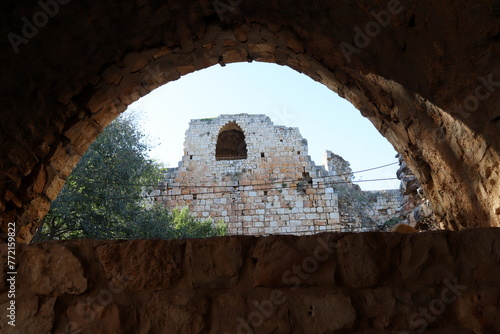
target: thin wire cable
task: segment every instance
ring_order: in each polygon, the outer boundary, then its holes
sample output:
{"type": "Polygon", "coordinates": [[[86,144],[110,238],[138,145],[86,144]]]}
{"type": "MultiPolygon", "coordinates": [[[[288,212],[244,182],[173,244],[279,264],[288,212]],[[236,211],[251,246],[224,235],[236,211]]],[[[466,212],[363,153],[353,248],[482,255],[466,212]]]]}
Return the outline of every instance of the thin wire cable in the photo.
{"type": "MultiPolygon", "coordinates": [[[[247,190],[232,190],[214,191],[201,192],[197,192],[188,194],[167,194],[151,195],[129,196],[113,197],[105,198],[106,201],[112,200],[135,199],[144,199],[160,197],[172,197],[187,196],[198,195],[221,194],[230,194],[236,192],[243,191],[247,190]]],[[[347,181],[339,181],[325,182],[324,185],[347,184],[354,182],[360,183],[361,182],[375,182],[391,180],[395,180],[398,178],[385,178],[383,179],[371,179],[367,180],[347,181]]],[[[89,199],[87,200],[59,200],[60,203],[79,202],[91,202],[95,199],[89,199]]],[[[271,188],[267,188],[253,189],[256,190],[264,191],[267,190],[273,190],[277,189],[273,187],[271,188]]],[[[217,188],[225,188],[223,187],[235,188],[232,186],[217,186],[217,188]]],[[[243,186],[241,185],[237,187],[256,187],[254,185],[243,186]]],[[[199,187],[202,188],[211,188],[209,187],[199,187]]]]}
{"type": "Polygon", "coordinates": [[[349,173],[337,174],[336,176],[350,175],[353,174],[361,173],[374,170],[383,168],[391,166],[397,164],[399,164],[399,162],[396,162],[392,163],[384,165],[371,168],[363,170],[353,172],[349,173]]]}
{"type": "MultiPolygon", "coordinates": [[[[323,179],[331,177],[335,177],[356,174],[388,167],[400,163],[398,162],[392,163],[367,169],[348,173],[343,173],[329,176],[317,177],[309,178],[312,180],[323,179]]],[[[126,185],[131,186],[154,187],[158,187],[160,184],[144,184],[126,183],[110,182],[105,185],[120,185],[124,186],[126,185]]],[[[301,179],[291,180],[292,179],[285,180],[275,181],[252,185],[252,186],[261,185],[273,184],[286,183],[291,183],[301,181],[301,179]]],[[[206,185],[191,185],[187,184],[182,186],[182,188],[201,188],[220,187],[222,186],[206,185]]],[[[100,181],[94,181],[96,182],[91,181],[90,183],[103,183],[100,181]]],[[[82,181],[82,179],[76,179],[76,178],[72,180],[78,181],[82,181]]],[[[354,182],[362,182],[360,181],[351,181],[354,182]]],[[[233,186],[226,186],[229,187],[235,187],[233,186]]],[[[236,186],[241,186],[240,184],[236,186]]]]}

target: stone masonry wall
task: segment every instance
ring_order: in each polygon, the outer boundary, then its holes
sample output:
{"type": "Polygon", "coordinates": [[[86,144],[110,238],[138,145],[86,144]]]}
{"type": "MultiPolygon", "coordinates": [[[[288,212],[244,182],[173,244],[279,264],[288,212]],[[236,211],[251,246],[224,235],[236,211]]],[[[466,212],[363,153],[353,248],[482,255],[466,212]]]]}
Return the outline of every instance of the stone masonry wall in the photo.
{"type": "Polygon", "coordinates": [[[166,333],[187,334],[308,333],[411,334],[415,333],[442,334],[500,334],[500,230],[491,228],[454,232],[446,231],[409,234],[372,232],[368,233],[325,233],[313,236],[223,237],[209,239],[171,240],[97,241],[87,240],[18,245],[16,256],[17,263],[16,290],[16,328],[8,325],[9,285],[7,281],[7,245],[0,245],[0,333],[5,334],[71,333],[92,334],[117,334],[128,333],[149,334],[166,333]]]}
{"type": "Polygon", "coordinates": [[[345,185],[343,184],[336,187],[334,189],[338,196],[339,210],[340,214],[341,224],[355,230],[359,229],[359,227],[374,227],[381,226],[388,221],[392,219],[402,220],[401,194],[399,190],[395,189],[391,190],[367,191],[363,191],[355,184],[350,183],[345,185]]]}
{"type": "MultiPolygon", "coordinates": [[[[346,161],[328,151],[325,158],[325,166],[316,166],[308,154],[307,142],[301,135],[298,129],[281,126],[275,126],[266,115],[258,115],[240,114],[236,115],[222,115],[216,118],[192,120],[186,133],[184,155],[178,167],[168,170],[163,188],[153,193],[168,207],[187,206],[197,218],[212,218],[227,223],[230,234],[252,234],[256,235],[282,233],[303,234],[329,230],[342,230],[362,227],[361,222],[342,219],[343,212],[339,212],[338,199],[335,187],[351,182],[350,169],[346,161]],[[225,129],[242,129],[246,142],[234,143],[236,147],[235,155],[246,155],[246,157],[217,159],[217,144],[227,148],[232,143],[222,143],[217,139],[225,129]]],[[[384,209],[386,217],[396,213],[399,203],[381,200],[375,204],[378,209],[373,208],[374,218],[371,222],[385,222],[384,218],[379,217],[384,209]]]]}
{"type": "Polygon", "coordinates": [[[378,225],[382,225],[389,220],[396,218],[400,219],[402,215],[401,201],[402,203],[401,191],[397,189],[374,191],[364,191],[353,181],[354,175],[352,170],[348,161],[330,151],[327,151],[324,160],[324,164],[328,172],[332,177],[334,181],[333,188],[338,197],[341,225],[345,226],[350,229],[358,230],[360,228],[366,230],[366,227],[373,227],[378,225]]]}
{"type": "Polygon", "coordinates": [[[162,201],[169,207],[188,206],[193,214],[200,218],[221,219],[228,224],[229,232],[233,234],[307,233],[327,230],[333,226],[337,227],[340,222],[336,195],[331,187],[323,187],[319,179],[311,179],[318,176],[318,169],[308,155],[307,141],[301,136],[298,129],[274,125],[266,115],[225,115],[212,119],[192,120],[186,135],[184,154],[178,168],[170,170],[166,176],[167,189],[161,192],[163,196],[162,201]],[[247,159],[231,160],[216,160],[216,146],[220,130],[231,121],[235,123],[242,129],[245,136],[247,155],[247,159]]]}
{"type": "Polygon", "coordinates": [[[395,189],[393,190],[368,191],[364,191],[372,201],[371,207],[368,214],[374,221],[379,222],[384,222],[389,220],[393,218],[399,218],[402,213],[401,203],[402,199],[401,192],[395,189]]]}

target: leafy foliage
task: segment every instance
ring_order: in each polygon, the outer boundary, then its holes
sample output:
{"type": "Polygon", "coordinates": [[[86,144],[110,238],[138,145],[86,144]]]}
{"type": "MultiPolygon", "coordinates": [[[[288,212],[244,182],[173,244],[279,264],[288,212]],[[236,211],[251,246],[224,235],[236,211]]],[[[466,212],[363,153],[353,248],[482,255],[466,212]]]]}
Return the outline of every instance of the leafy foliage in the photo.
{"type": "Polygon", "coordinates": [[[66,183],[57,199],[53,202],[50,210],[43,223],[43,227],[36,236],[37,241],[83,238],[102,239],[133,238],[165,238],[205,237],[225,234],[225,225],[215,224],[210,220],[201,221],[190,216],[188,209],[175,209],[171,212],[161,205],[154,205],[151,209],[144,201],[144,195],[154,188],[162,178],[163,172],[162,166],[148,158],[147,154],[150,148],[143,134],[138,130],[136,120],[133,115],[118,117],[95,141],[83,156],[66,183]]]}
{"type": "Polygon", "coordinates": [[[143,210],[141,215],[138,216],[133,225],[130,225],[129,238],[152,238],[171,239],[194,238],[202,238],[218,236],[223,236],[227,234],[227,226],[221,221],[216,223],[211,219],[200,220],[191,216],[187,207],[181,208],[175,208],[169,211],[163,206],[159,205],[154,205],[151,209],[143,210]]]}

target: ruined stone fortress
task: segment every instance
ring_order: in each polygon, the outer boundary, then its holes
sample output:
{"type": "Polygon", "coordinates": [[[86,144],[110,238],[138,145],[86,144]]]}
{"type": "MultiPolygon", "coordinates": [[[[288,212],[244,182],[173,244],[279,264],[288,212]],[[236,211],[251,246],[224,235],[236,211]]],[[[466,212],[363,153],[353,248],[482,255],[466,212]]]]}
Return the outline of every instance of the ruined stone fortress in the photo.
{"type": "Polygon", "coordinates": [[[401,196],[399,190],[364,192],[352,182],[352,172],[345,160],[329,151],[326,152],[324,165],[316,166],[308,154],[307,140],[302,137],[298,128],[275,126],[267,115],[238,114],[234,115],[222,115],[216,118],[192,120],[187,131],[184,146],[184,155],[177,168],[168,168],[165,181],[160,189],[155,191],[155,198],[169,207],[187,206],[195,217],[210,218],[227,222],[229,234],[245,234],[262,235],[282,233],[306,234],[323,231],[368,228],[367,225],[382,224],[393,217],[399,217],[401,196]]]}

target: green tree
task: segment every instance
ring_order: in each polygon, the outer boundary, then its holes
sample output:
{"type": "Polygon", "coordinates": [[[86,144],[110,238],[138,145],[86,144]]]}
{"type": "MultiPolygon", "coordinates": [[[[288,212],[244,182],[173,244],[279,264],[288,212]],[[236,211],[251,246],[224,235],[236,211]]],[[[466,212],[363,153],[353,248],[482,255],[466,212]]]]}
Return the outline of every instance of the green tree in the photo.
{"type": "Polygon", "coordinates": [[[174,229],[174,238],[198,238],[211,237],[223,235],[226,235],[227,231],[227,227],[222,221],[215,223],[209,218],[204,220],[200,220],[192,217],[187,207],[181,208],[183,209],[176,208],[171,211],[170,221],[174,229]]]}
{"type": "Polygon", "coordinates": [[[131,226],[131,238],[155,238],[170,239],[193,238],[201,238],[219,236],[227,235],[227,225],[221,221],[215,223],[211,218],[202,220],[192,217],[187,207],[181,208],[175,208],[170,211],[166,210],[164,206],[159,205],[155,205],[150,209],[142,212],[143,214],[139,216],[131,226]]]}
{"type": "Polygon", "coordinates": [[[161,180],[163,173],[162,166],[148,158],[149,145],[144,135],[138,130],[136,118],[131,114],[127,116],[120,116],[109,126],[102,133],[88,149],[68,179],[59,196],[53,203],[35,240],[40,241],[82,238],[103,239],[132,238],[160,238],[201,237],[225,234],[225,228],[210,221],[200,221],[191,217],[188,211],[175,209],[170,212],[162,205],[148,206],[144,200],[144,194],[153,189],[161,180]]]}

